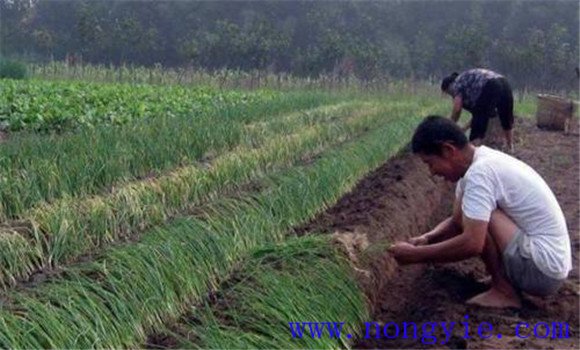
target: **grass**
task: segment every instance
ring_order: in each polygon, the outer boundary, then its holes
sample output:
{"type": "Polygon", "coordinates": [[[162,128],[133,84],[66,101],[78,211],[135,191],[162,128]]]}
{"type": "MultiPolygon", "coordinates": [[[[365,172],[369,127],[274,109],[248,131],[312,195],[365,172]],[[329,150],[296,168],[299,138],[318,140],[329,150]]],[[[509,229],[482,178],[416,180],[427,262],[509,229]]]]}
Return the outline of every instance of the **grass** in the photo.
{"type": "Polygon", "coordinates": [[[139,242],[112,248],[91,262],[71,266],[63,270],[63,274],[33,288],[6,293],[4,307],[0,312],[0,343],[2,347],[34,348],[39,347],[73,348],[102,347],[134,347],[144,342],[148,333],[175,319],[193,303],[201,301],[208,291],[218,289],[220,281],[226,278],[231,269],[253,249],[268,242],[281,242],[285,234],[291,227],[307,220],[334,203],[345,193],[353,188],[359,178],[383,162],[399,150],[418,121],[415,116],[385,124],[364,137],[326,152],[311,165],[293,168],[269,177],[262,192],[237,199],[223,199],[205,208],[202,215],[149,231],[139,242]]]}
{"type": "Polygon", "coordinates": [[[361,114],[374,110],[367,107],[354,111],[351,105],[341,109],[321,109],[317,114],[320,124],[308,125],[298,124],[286,130],[293,133],[272,138],[258,148],[242,148],[215,158],[209,168],[185,167],[158,178],[127,184],[110,194],[82,199],[70,198],[37,208],[25,214],[27,219],[34,223],[35,229],[26,249],[18,245],[20,254],[13,255],[9,247],[4,255],[6,262],[0,270],[4,276],[1,280],[5,286],[13,284],[15,280],[25,278],[39,269],[58,266],[89,251],[94,251],[105,245],[120,239],[126,239],[135,233],[153,225],[162,223],[175,214],[201,204],[210,199],[272,172],[317,155],[332,146],[358,135],[385,120],[385,116],[377,111],[366,116],[361,114]],[[331,123],[323,123],[327,118],[337,118],[331,123]]]}
{"type": "Polygon", "coordinates": [[[204,304],[193,306],[180,320],[164,333],[172,338],[168,342],[178,348],[277,348],[349,348],[348,333],[352,338],[359,332],[358,326],[369,318],[365,298],[355,279],[351,268],[341,252],[333,246],[327,236],[292,238],[280,245],[265,245],[253,251],[211,300],[205,300],[204,304]],[[324,322],[330,320],[344,322],[340,337],[331,337],[327,328],[319,334],[311,333],[307,326],[302,337],[296,328],[290,329],[289,322],[324,322]]]}
{"type": "Polygon", "coordinates": [[[65,135],[54,135],[46,137],[35,135],[16,137],[11,141],[0,146],[0,219],[4,220],[17,218],[23,211],[42,201],[50,202],[66,196],[82,196],[96,194],[119,182],[150,176],[173,168],[198,162],[207,154],[218,154],[234,148],[244,141],[243,127],[250,123],[276,117],[281,113],[316,107],[329,101],[332,97],[302,93],[285,95],[269,101],[240,108],[217,110],[209,114],[174,118],[162,116],[132,123],[116,128],[102,126],[65,135]]]}

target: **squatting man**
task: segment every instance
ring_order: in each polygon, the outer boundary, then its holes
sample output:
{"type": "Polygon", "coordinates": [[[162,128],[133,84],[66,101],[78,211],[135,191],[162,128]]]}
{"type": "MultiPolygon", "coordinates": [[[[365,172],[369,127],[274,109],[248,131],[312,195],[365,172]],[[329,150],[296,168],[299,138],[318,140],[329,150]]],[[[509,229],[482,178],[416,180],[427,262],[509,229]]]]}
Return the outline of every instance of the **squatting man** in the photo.
{"type": "Polygon", "coordinates": [[[454,262],[477,256],[481,257],[491,278],[491,289],[470,299],[467,303],[490,307],[521,307],[521,291],[538,296],[545,296],[556,292],[571,271],[571,247],[564,215],[552,191],[538,173],[525,163],[502,152],[483,146],[476,147],[468,141],[460,127],[450,119],[437,116],[428,116],[417,128],[412,139],[412,149],[430,169],[431,174],[440,176],[451,182],[457,182],[452,215],[438,224],[435,228],[406,242],[397,242],[388,249],[389,253],[401,264],[454,262]]]}

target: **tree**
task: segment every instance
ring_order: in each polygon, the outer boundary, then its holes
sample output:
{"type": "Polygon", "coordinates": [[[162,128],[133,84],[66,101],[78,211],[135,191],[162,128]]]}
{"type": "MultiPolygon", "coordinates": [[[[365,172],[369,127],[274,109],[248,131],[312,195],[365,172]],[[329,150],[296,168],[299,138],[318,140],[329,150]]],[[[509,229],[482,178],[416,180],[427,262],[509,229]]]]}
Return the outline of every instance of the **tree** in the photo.
{"type": "Polygon", "coordinates": [[[484,67],[487,65],[485,61],[486,51],[490,45],[490,39],[478,25],[475,24],[471,25],[456,25],[451,27],[445,36],[443,59],[443,67],[449,71],[455,71],[475,67],[484,67]]]}
{"type": "Polygon", "coordinates": [[[102,63],[152,65],[158,62],[164,66],[195,65],[208,69],[281,70],[301,75],[314,76],[325,73],[343,76],[355,74],[363,80],[385,75],[400,78],[439,75],[476,66],[486,66],[498,70],[520,84],[563,86],[567,74],[577,63],[578,47],[579,3],[571,1],[551,1],[431,2],[397,1],[365,2],[350,0],[338,2],[308,1],[277,2],[231,1],[207,2],[191,1],[49,0],[0,0],[0,46],[3,54],[26,57],[39,61],[53,58],[61,61],[70,53],[82,53],[84,62],[102,63]]]}

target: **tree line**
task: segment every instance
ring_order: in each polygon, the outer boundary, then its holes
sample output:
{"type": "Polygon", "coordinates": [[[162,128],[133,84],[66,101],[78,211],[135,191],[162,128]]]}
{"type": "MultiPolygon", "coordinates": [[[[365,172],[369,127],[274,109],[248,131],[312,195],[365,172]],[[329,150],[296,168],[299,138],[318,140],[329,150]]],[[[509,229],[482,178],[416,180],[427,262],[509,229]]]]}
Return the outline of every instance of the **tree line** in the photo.
{"type": "Polygon", "coordinates": [[[67,60],[72,64],[83,63],[179,66],[208,69],[265,70],[272,72],[286,72],[305,77],[314,77],[324,74],[372,79],[378,77],[426,79],[435,78],[471,67],[488,67],[505,74],[518,87],[577,88],[579,7],[578,1],[380,1],[174,1],[0,0],[0,52],[3,56],[38,62],[50,60],[67,60]]]}

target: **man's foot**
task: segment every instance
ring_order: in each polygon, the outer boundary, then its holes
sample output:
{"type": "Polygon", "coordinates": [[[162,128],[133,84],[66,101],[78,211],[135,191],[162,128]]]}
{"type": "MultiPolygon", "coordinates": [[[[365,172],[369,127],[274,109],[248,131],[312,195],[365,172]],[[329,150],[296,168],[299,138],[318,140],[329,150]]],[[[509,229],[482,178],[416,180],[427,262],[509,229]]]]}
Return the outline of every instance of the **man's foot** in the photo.
{"type": "Polygon", "coordinates": [[[521,301],[520,297],[516,294],[509,294],[505,293],[494,287],[491,288],[491,289],[472,298],[467,301],[467,304],[471,304],[485,307],[502,308],[506,308],[510,307],[517,308],[521,308],[521,301]]]}

